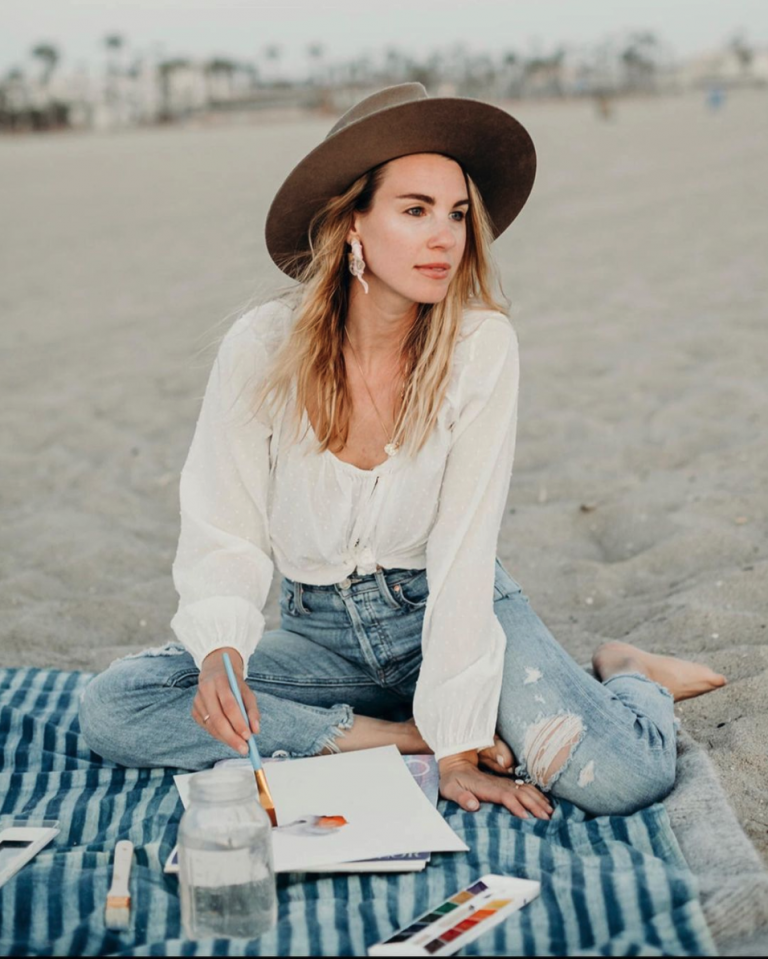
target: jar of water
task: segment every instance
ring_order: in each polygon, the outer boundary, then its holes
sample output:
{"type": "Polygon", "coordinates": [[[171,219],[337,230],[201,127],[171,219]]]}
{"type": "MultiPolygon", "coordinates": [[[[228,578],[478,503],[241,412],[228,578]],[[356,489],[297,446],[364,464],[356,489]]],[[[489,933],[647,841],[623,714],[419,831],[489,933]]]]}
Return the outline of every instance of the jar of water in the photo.
{"type": "Polygon", "coordinates": [[[181,819],[178,835],[179,867],[182,921],[186,938],[231,937],[254,938],[269,930],[276,922],[277,908],[270,819],[260,804],[253,771],[235,768],[211,770],[195,774],[190,781],[190,802],[181,819]]]}

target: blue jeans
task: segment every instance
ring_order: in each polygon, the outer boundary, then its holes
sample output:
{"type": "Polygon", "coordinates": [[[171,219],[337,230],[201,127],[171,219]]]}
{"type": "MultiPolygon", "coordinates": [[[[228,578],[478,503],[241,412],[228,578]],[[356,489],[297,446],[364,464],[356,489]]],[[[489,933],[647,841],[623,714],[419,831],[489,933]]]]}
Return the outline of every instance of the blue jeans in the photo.
{"type": "MultiPolygon", "coordinates": [[[[527,596],[497,558],[493,609],[507,637],[497,730],[517,758],[516,774],[557,798],[565,798],[593,815],[628,814],[662,799],[672,789],[675,776],[677,723],[670,692],[639,673],[619,674],[602,683],[574,662],[531,608],[527,596]]],[[[325,747],[338,752],[338,740],[354,721],[353,710],[367,716],[400,720],[408,719],[421,662],[421,629],[428,592],[426,570],[390,569],[323,587],[281,580],[281,628],[265,632],[249,662],[247,681],[257,696],[261,717],[259,748],[263,755],[301,757],[316,755],[325,747]]],[[[80,708],[81,729],[91,749],[102,756],[125,766],[170,766],[196,770],[233,755],[232,750],[202,729],[190,716],[199,674],[192,659],[181,645],[174,643],[119,659],[87,685],[80,708]]]]}

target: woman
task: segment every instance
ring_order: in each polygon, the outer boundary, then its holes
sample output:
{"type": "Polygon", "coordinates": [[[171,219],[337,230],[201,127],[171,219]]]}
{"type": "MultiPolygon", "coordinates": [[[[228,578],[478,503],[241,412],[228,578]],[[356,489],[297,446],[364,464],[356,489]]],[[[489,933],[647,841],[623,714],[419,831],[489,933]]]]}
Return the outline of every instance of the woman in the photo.
{"type": "Polygon", "coordinates": [[[495,556],[511,476],[517,419],[518,354],[516,333],[491,292],[490,244],[518,214],[532,189],[536,157],[529,135],[510,115],[486,103],[458,98],[430,98],[419,83],[387,88],[355,105],[286,179],[268,213],[266,239],[272,259],[299,284],[292,292],[240,317],[220,344],[181,481],[181,536],[172,574],[181,600],[171,624],[179,643],[120,659],[88,686],[81,708],[82,730],[95,752],[125,765],[200,768],[240,751],[249,734],[228,687],[222,657],[227,650],[242,673],[242,694],[263,754],[301,756],[394,744],[404,753],[435,752],[439,765],[441,794],[471,811],[485,801],[502,804],[517,816],[551,817],[551,797],[564,797],[593,814],[626,814],[666,796],[674,783],[676,751],[674,700],[709,692],[726,681],[706,667],[643,652],[627,644],[606,643],[594,653],[594,677],[576,666],[534,612],[521,588],[495,556]],[[276,564],[281,573],[281,628],[265,632],[262,612],[276,564]]]}

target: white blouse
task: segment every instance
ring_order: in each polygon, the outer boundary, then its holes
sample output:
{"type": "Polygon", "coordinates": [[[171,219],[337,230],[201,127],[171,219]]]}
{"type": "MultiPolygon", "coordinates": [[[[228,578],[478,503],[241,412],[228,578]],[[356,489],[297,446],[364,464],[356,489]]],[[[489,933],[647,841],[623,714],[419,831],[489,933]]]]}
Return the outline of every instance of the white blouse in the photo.
{"type": "Polygon", "coordinates": [[[233,647],[241,653],[245,668],[265,629],[263,611],[276,565],[282,575],[305,584],[327,585],[383,568],[427,569],[429,593],[423,619],[422,662],[412,710],[419,730],[437,758],[493,745],[506,637],[493,609],[496,549],[512,471],[516,433],[519,374],[518,338],[507,316],[487,309],[467,309],[455,351],[450,383],[430,439],[414,458],[402,451],[369,471],[342,461],[329,451],[317,454],[312,428],[305,410],[299,442],[291,442],[290,401],[271,423],[264,405],[254,417],[249,399],[275,348],[288,333],[293,314],[284,302],[274,301],[243,314],[225,335],[213,366],[180,484],[181,531],[172,576],[181,601],[170,625],[179,641],[189,650],[197,666],[216,648],[233,647]]]}

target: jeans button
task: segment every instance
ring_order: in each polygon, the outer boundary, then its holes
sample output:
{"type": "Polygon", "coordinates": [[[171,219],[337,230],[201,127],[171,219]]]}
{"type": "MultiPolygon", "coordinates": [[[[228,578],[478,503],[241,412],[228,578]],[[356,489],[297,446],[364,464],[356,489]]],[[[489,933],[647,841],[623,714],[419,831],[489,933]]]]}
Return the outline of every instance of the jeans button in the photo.
{"type": "Polygon", "coordinates": [[[348,589],[351,585],[351,578],[347,577],[339,583],[339,586],[343,589],[348,589]]]}

